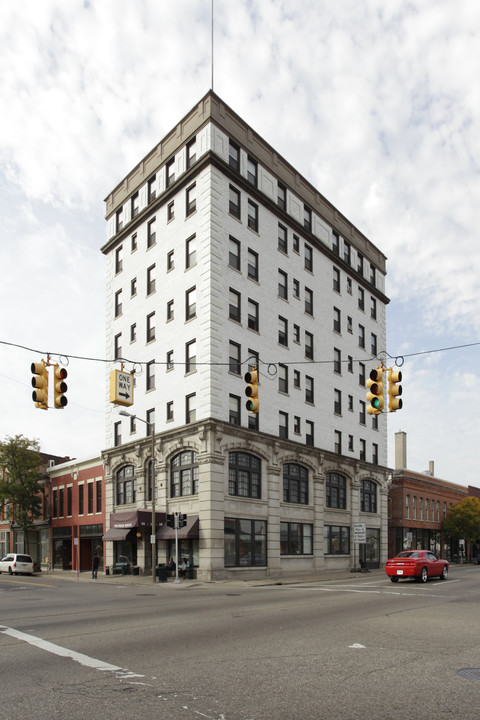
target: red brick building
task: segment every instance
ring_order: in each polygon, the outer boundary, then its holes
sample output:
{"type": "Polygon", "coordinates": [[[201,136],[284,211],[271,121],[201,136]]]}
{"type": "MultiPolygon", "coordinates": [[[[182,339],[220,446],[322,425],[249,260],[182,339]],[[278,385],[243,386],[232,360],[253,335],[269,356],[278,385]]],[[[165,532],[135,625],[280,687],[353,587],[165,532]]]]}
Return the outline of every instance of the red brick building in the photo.
{"type": "Polygon", "coordinates": [[[94,553],[100,556],[100,571],[104,565],[104,544],[102,538],[105,531],[105,504],[104,467],[101,457],[84,460],[74,460],[53,467],[48,470],[50,482],[49,490],[50,522],[51,529],[48,566],[55,570],[71,570],[86,571],[91,569],[94,553]]]}
{"type": "Polygon", "coordinates": [[[429,472],[423,473],[406,470],[406,434],[400,431],[396,436],[395,468],[389,493],[389,518],[388,545],[390,557],[405,549],[427,549],[443,557],[449,557],[451,552],[441,535],[441,523],[450,508],[469,494],[467,487],[448,482],[435,477],[433,462],[429,463],[429,472]]]}

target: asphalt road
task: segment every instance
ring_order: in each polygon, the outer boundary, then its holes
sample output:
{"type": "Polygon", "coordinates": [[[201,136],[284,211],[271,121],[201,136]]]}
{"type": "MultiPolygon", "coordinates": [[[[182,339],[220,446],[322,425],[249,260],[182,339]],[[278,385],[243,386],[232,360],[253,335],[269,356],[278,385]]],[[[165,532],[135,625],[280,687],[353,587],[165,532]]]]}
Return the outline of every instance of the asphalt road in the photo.
{"type": "Polygon", "coordinates": [[[65,581],[52,576],[18,577],[0,576],[0,720],[66,718],[164,720],[311,720],[398,720],[478,720],[480,713],[480,645],[479,612],[480,568],[475,566],[452,567],[448,581],[431,580],[423,586],[406,580],[394,585],[381,573],[293,585],[252,586],[244,583],[122,584],[121,578],[107,583],[65,581]]]}

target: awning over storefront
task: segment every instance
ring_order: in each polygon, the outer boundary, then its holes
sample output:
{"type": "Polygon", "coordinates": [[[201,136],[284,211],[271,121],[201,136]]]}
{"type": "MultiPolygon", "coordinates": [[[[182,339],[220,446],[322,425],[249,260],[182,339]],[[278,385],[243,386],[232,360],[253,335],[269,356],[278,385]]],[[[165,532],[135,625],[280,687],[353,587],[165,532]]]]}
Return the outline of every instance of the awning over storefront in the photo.
{"type": "Polygon", "coordinates": [[[125,540],[127,536],[130,531],[130,528],[110,528],[102,537],[102,541],[121,541],[125,540]]]}
{"type": "MultiPolygon", "coordinates": [[[[131,530],[145,528],[151,528],[152,524],[152,514],[150,510],[144,509],[133,510],[113,513],[110,514],[110,529],[101,537],[105,541],[124,541],[131,530]]],[[[163,512],[157,512],[155,513],[157,527],[166,522],[166,514],[163,512]]]]}
{"type": "MultiPolygon", "coordinates": [[[[178,539],[199,539],[199,515],[187,515],[187,525],[178,530],[178,539]]],[[[166,519],[164,524],[157,532],[155,537],[159,540],[175,540],[175,529],[166,525],[166,519]]]]}

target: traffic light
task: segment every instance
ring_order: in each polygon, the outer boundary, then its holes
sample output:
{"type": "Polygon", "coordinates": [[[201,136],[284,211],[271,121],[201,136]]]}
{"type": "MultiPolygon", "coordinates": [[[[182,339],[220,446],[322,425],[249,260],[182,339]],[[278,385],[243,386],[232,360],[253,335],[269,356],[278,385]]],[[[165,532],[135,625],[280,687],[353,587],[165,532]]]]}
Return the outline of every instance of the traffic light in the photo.
{"type": "Polygon", "coordinates": [[[388,371],[388,381],[389,385],[388,392],[388,408],[390,412],[394,412],[399,409],[402,409],[403,405],[403,400],[398,396],[401,396],[403,391],[401,385],[399,384],[402,380],[402,371],[396,371],[391,368],[388,371]]]}
{"type": "Polygon", "coordinates": [[[54,366],[54,407],[58,409],[63,409],[67,405],[68,401],[65,395],[68,388],[67,384],[64,381],[68,374],[66,369],[60,367],[57,362],[54,366]]]}
{"type": "Polygon", "coordinates": [[[170,527],[174,528],[175,526],[175,521],[174,523],[175,517],[173,514],[168,514],[167,517],[167,526],[170,527]]]}
{"type": "Polygon", "coordinates": [[[48,410],[48,367],[43,358],[40,363],[31,363],[31,371],[34,376],[31,381],[31,386],[36,389],[32,393],[32,398],[37,408],[48,410]]]}
{"type": "Polygon", "coordinates": [[[249,398],[246,403],[246,409],[250,412],[255,413],[259,413],[258,386],[258,372],[256,366],[254,366],[251,371],[247,372],[244,377],[244,379],[247,384],[245,391],[245,395],[249,398]]]}
{"type": "Polygon", "coordinates": [[[381,413],[384,407],[383,375],[383,369],[378,367],[371,371],[367,384],[368,391],[366,397],[370,403],[367,408],[367,413],[370,414],[377,415],[381,413]]]}
{"type": "Polygon", "coordinates": [[[178,517],[179,520],[178,525],[179,528],[185,527],[187,524],[187,515],[185,514],[180,513],[178,517]]]}

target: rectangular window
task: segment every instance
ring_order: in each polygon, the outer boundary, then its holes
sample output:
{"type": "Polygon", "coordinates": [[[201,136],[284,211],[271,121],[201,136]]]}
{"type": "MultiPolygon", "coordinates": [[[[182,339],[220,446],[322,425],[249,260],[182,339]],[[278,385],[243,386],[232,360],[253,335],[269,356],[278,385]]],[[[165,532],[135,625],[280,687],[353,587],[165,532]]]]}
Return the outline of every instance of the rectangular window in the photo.
{"type": "Polygon", "coordinates": [[[309,446],[313,447],[314,445],[314,422],[312,421],[306,420],[305,423],[306,429],[305,438],[305,442],[307,446],[309,446]]]}
{"type": "Polygon", "coordinates": [[[341,310],[335,307],[333,309],[333,328],[334,332],[341,333],[341,310]]]}
{"type": "Polygon", "coordinates": [[[174,352],[173,350],[169,350],[166,354],[166,370],[168,371],[173,369],[174,367],[174,352]]]}
{"type": "Polygon", "coordinates": [[[122,347],[121,342],[122,334],[120,333],[114,337],[114,358],[119,360],[122,356],[122,347]]]}
{"type": "Polygon", "coordinates": [[[288,347],[288,320],[280,316],[278,318],[279,324],[278,339],[278,343],[283,346],[288,347]]]}
{"type": "Polygon", "coordinates": [[[296,324],[294,324],[293,327],[293,342],[300,344],[300,326],[296,324]]]}
{"type": "Polygon", "coordinates": [[[132,195],[131,200],[131,216],[133,220],[139,213],[139,193],[137,192],[132,195]]]}
{"type": "Polygon", "coordinates": [[[363,363],[359,363],[359,384],[361,387],[365,387],[366,381],[366,375],[365,364],[363,363]]]}
{"type": "Polygon", "coordinates": [[[340,431],[336,430],[334,432],[334,452],[338,454],[342,454],[342,434],[340,431]]]}
{"type": "Polygon", "coordinates": [[[305,269],[310,272],[313,272],[313,250],[311,246],[306,244],[305,243],[304,250],[305,248],[304,265],[305,269]]]}
{"type": "Polygon", "coordinates": [[[338,389],[334,389],[334,413],[338,415],[342,415],[342,394],[340,390],[338,389]]]}
{"type": "Polygon", "coordinates": [[[229,371],[234,374],[240,376],[241,374],[241,346],[237,343],[229,340],[229,371]]]}
{"type": "Polygon", "coordinates": [[[309,524],[280,522],[280,555],[313,555],[313,525],[309,524]]]}
{"type": "Polygon", "coordinates": [[[133,233],[131,237],[131,251],[132,253],[136,251],[137,249],[137,233],[133,233]]]}
{"type": "Polygon", "coordinates": [[[285,186],[284,186],[280,183],[278,183],[277,188],[277,203],[279,207],[283,210],[286,210],[287,190],[285,186]]]}
{"type": "Polygon", "coordinates": [[[259,331],[259,304],[251,299],[249,297],[248,302],[248,328],[255,331],[259,331]]]}
{"type": "Polygon", "coordinates": [[[360,348],[365,348],[365,327],[360,324],[359,323],[358,330],[359,331],[358,338],[358,344],[360,348]]]}
{"type": "Polygon", "coordinates": [[[229,318],[237,322],[241,322],[241,297],[240,293],[230,288],[229,291],[229,318]]]}
{"type": "Polygon", "coordinates": [[[359,401],[359,422],[362,426],[366,424],[366,402],[364,401],[359,401]]]}
{"type": "Polygon", "coordinates": [[[248,156],[247,159],[247,180],[253,185],[257,188],[258,176],[258,165],[256,161],[252,157],[248,156]]]}
{"type": "Polygon", "coordinates": [[[172,250],[167,253],[167,272],[169,272],[174,269],[174,250],[172,250]]]}
{"type": "Polygon", "coordinates": [[[93,503],[93,482],[88,482],[87,486],[88,510],[88,514],[93,514],[94,510],[93,503]]]}
{"type": "Polygon", "coordinates": [[[114,425],[114,446],[117,447],[121,445],[121,422],[115,422],[114,425]]]}
{"type": "Polygon", "coordinates": [[[351,263],[351,248],[350,244],[346,241],[344,239],[344,260],[349,266],[351,263]]]}
{"type": "Polygon", "coordinates": [[[194,182],[186,191],[186,215],[187,217],[192,214],[196,211],[196,185],[194,182]]]}
{"type": "Polygon", "coordinates": [[[231,236],[229,238],[229,266],[237,270],[241,270],[240,255],[240,242],[231,236]]]}
{"type": "Polygon", "coordinates": [[[122,313],[122,290],[119,290],[115,293],[114,308],[115,317],[119,317],[122,313]]]}
{"type": "Polygon", "coordinates": [[[196,288],[195,286],[186,291],[185,296],[185,316],[186,322],[196,317],[196,288]]]}
{"type": "Polygon", "coordinates": [[[293,238],[292,247],[294,252],[298,254],[299,254],[300,250],[300,240],[298,235],[294,234],[293,233],[293,238]]]}
{"type": "Polygon", "coordinates": [[[313,291],[305,286],[305,313],[311,316],[313,316],[313,291]]]}
{"type": "Polygon", "coordinates": [[[187,374],[196,371],[196,340],[193,340],[186,343],[185,348],[185,373],[187,374]]]}
{"type": "MultiPolygon", "coordinates": [[[[79,515],[83,515],[84,513],[84,484],[82,483],[78,485],[78,509],[79,515]]],[[[54,507],[55,509],[55,505],[54,503],[54,507]]]]}
{"type": "Polygon", "coordinates": [[[167,316],[166,318],[167,322],[168,322],[174,319],[174,301],[173,299],[167,302],[167,316]]]}
{"type": "Polygon", "coordinates": [[[101,514],[102,510],[102,480],[96,480],[95,486],[96,492],[96,512],[101,514]]]}
{"type": "Polygon", "coordinates": [[[156,242],[156,218],[154,218],[148,222],[147,227],[147,248],[152,247],[156,242]]]}
{"type": "Polygon", "coordinates": [[[147,282],[146,284],[147,296],[155,292],[156,286],[156,275],[155,270],[156,266],[154,264],[147,269],[147,282]]]}
{"type": "Polygon", "coordinates": [[[153,176],[153,177],[148,180],[148,202],[149,204],[155,200],[156,196],[156,175],[153,176]]]}
{"type": "Polygon", "coordinates": [[[312,404],[314,403],[314,378],[306,375],[305,378],[305,402],[312,404]]]}
{"type": "Polygon", "coordinates": [[[152,360],[146,364],[146,391],[155,390],[155,362],[152,360]]]}
{"type": "Polygon", "coordinates": [[[185,249],[185,255],[186,261],[185,265],[186,269],[188,269],[196,265],[196,234],[186,240],[185,249]]]}
{"type": "Polygon", "coordinates": [[[300,298],[300,284],[299,280],[295,279],[293,279],[292,284],[292,292],[294,297],[298,299],[300,298]]]}
{"type": "Polygon", "coordinates": [[[288,429],[288,413],[280,411],[279,414],[279,437],[282,439],[288,439],[289,434],[288,429]]]}
{"type": "Polygon", "coordinates": [[[376,269],[374,265],[372,264],[370,264],[370,282],[375,288],[376,282],[376,269]]]}
{"type": "Polygon", "coordinates": [[[235,425],[241,425],[240,406],[240,398],[230,393],[229,398],[229,423],[235,425]]]}
{"type": "Polygon", "coordinates": [[[334,356],[333,371],[336,373],[341,374],[341,350],[336,348],[334,348],[334,356]]]}
{"type": "Polygon", "coordinates": [[[288,299],[288,274],[279,269],[278,272],[278,296],[284,299],[288,299]]]}
{"type": "Polygon", "coordinates": [[[288,366],[279,363],[278,368],[278,390],[283,393],[288,394],[289,389],[288,376],[288,366]]]}
{"type": "Polygon", "coordinates": [[[258,281],[259,277],[259,263],[258,254],[249,248],[248,249],[247,255],[248,271],[248,277],[253,280],[258,281]]]}
{"type": "Polygon", "coordinates": [[[187,143],[186,147],[187,169],[188,169],[195,163],[196,159],[196,136],[192,140],[187,143]]]}
{"type": "Polygon", "coordinates": [[[166,405],[166,421],[169,422],[173,421],[174,417],[174,406],[173,401],[169,401],[166,405]]]}
{"type": "Polygon", "coordinates": [[[116,233],[117,233],[121,231],[123,227],[123,207],[116,211],[116,219],[115,217],[116,223],[115,221],[116,233]]]}
{"type": "Polygon", "coordinates": [[[137,278],[133,278],[131,281],[131,297],[132,297],[136,296],[137,292],[137,278]]]}
{"type": "Polygon", "coordinates": [[[280,224],[278,226],[278,250],[286,254],[288,251],[287,228],[280,224]]]}
{"type": "Polygon", "coordinates": [[[312,228],[312,212],[305,204],[304,207],[304,228],[309,232],[311,232],[312,228]]]}
{"type": "Polygon", "coordinates": [[[340,271],[337,267],[333,267],[333,290],[340,293],[341,288],[340,281],[340,271]]]}
{"type": "Polygon", "coordinates": [[[348,555],[350,552],[350,528],[347,526],[335,526],[325,525],[324,530],[325,552],[329,555],[348,555]]]}
{"type": "Polygon", "coordinates": [[[314,359],[314,338],[312,333],[305,331],[305,356],[309,359],[314,359]]]}
{"type": "Polygon", "coordinates": [[[155,340],[155,311],[147,315],[146,322],[146,342],[150,342],[155,340]]]}
{"type": "Polygon", "coordinates": [[[173,158],[166,163],[166,188],[170,187],[175,181],[175,158],[173,158]]]}
{"type": "Polygon", "coordinates": [[[115,273],[117,274],[122,271],[123,267],[123,245],[119,247],[118,247],[115,252],[115,273]]]}
{"type": "Polygon", "coordinates": [[[293,387],[297,389],[300,389],[301,385],[301,378],[300,371],[295,369],[294,368],[293,375],[293,387]]]}
{"type": "Polygon", "coordinates": [[[372,333],[371,334],[371,354],[374,356],[378,355],[377,354],[377,338],[376,334],[372,333]]]}
{"type": "Polygon", "coordinates": [[[130,327],[130,342],[132,343],[136,341],[136,323],[133,323],[130,327]]]}
{"type": "Polygon", "coordinates": [[[230,518],[226,517],[224,521],[224,563],[225,567],[265,566],[267,563],[267,521],[238,518],[230,518]]]}
{"type": "Polygon", "coordinates": [[[240,219],[241,215],[240,206],[240,191],[234,187],[230,185],[229,188],[229,213],[238,219],[240,219]]]}
{"type": "Polygon", "coordinates": [[[339,256],[340,252],[340,242],[339,233],[335,231],[332,231],[332,251],[333,251],[335,255],[339,256]]]}
{"type": "Polygon", "coordinates": [[[364,260],[363,256],[359,253],[357,253],[357,272],[361,275],[363,276],[364,270],[364,260]]]}
{"type": "Polygon", "coordinates": [[[362,311],[364,311],[365,307],[365,296],[363,288],[359,287],[358,290],[358,308],[362,311]]]}
{"type": "Polygon", "coordinates": [[[167,223],[172,221],[175,217],[174,200],[173,200],[167,204],[167,223]]]}
{"type": "Polygon", "coordinates": [[[191,394],[186,396],[185,400],[186,410],[186,418],[185,416],[186,425],[196,421],[196,393],[191,394]]]}
{"type": "Polygon", "coordinates": [[[294,416],[293,423],[293,430],[294,434],[299,435],[301,434],[301,420],[299,416],[294,416]]]}
{"type": "Polygon", "coordinates": [[[371,310],[370,314],[372,319],[376,320],[377,318],[377,302],[375,298],[371,296],[371,310]]]}
{"type": "Polygon", "coordinates": [[[146,435],[150,437],[154,434],[155,430],[155,409],[153,408],[146,411],[146,418],[147,424],[146,431],[146,435]]]}
{"type": "Polygon", "coordinates": [[[67,490],[67,516],[70,517],[72,516],[72,487],[68,485],[67,490]]]}
{"type": "Polygon", "coordinates": [[[248,199],[248,204],[247,208],[248,212],[248,227],[258,233],[258,206],[252,201],[248,199]]]}
{"type": "Polygon", "coordinates": [[[230,139],[229,142],[229,164],[237,173],[240,169],[240,150],[239,146],[230,139]]]}

